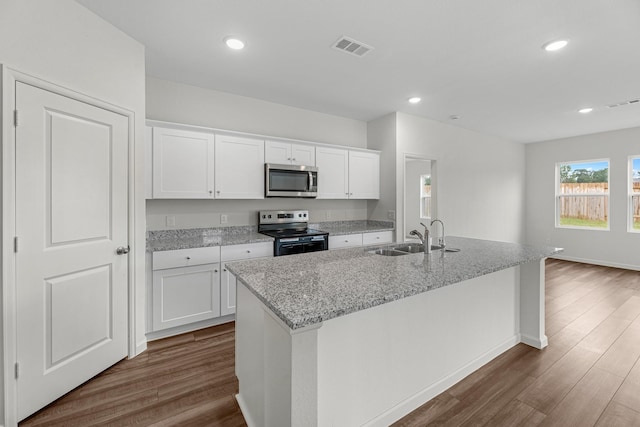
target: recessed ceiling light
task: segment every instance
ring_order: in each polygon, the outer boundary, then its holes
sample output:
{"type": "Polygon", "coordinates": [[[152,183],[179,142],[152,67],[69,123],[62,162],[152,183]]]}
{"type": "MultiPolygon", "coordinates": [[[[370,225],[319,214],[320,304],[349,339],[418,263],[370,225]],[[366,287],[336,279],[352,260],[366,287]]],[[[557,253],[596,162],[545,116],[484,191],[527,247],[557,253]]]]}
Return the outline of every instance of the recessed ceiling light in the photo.
{"type": "Polygon", "coordinates": [[[412,97],[408,99],[408,102],[412,104],[416,104],[422,101],[420,97],[412,97]]]}
{"type": "Polygon", "coordinates": [[[225,44],[230,48],[236,50],[240,50],[244,48],[245,47],[245,43],[241,40],[235,37],[229,36],[224,39],[225,44]]]}
{"type": "Polygon", "coordinates": [[[593,111],[593,108],[587,107],[588,108],[583,108],[577,111],[580,113],[585,114],[589,113],[593,111]]]}
{"type": "Polygon", "coordinates": [[[555,40],[545,43],[542,47],[543,49],[547,51],[555,51],[559,50],[563,48],[568,44],[568,40],[555,40]]]}

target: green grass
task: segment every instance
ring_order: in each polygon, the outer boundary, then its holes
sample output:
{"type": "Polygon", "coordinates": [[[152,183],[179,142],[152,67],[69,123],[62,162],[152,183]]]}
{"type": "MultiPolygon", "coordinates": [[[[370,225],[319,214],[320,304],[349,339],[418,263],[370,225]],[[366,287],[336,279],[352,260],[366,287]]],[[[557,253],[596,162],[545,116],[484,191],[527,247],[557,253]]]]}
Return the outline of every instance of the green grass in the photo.
{"type": "Polygon", "coordinates": [[[634,221],[633,227],[634,229],[639,230],[640,230],[640,221],[636,221],[635,223],[634,221]]]}
{"type": "MultiPolygon", "coordinates": [[[[601,220],[594,220],[574,218],[564,217],[560,217],[560,225],[563,226],[581,227],[600,228],[607,228],[607,221],[601,220]]],[[[640,227],[640,224],[636,223],[635,227],[640,227]]]]}

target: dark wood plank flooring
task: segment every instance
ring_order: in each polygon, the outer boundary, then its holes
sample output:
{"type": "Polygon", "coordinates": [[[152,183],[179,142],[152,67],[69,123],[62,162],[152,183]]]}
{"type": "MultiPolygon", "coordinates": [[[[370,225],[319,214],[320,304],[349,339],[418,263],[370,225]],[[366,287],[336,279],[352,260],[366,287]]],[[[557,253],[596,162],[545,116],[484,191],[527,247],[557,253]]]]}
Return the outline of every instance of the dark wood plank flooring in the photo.
{"type": "MultiPolygon", "coordinates": [[[[394,426],[616,426],[640,426],[640,272],[548,259],[546,271],[546,317],[549,346],[541,351],[519,344],[397,422],[394,426]]],[[[149,343],[148,351],[131,360],[124,360],[22,422],[20,427],[43,426],[246,426],[234,397],[238,387],[234,372],[234,324],[228,324],[149,343]]]]}

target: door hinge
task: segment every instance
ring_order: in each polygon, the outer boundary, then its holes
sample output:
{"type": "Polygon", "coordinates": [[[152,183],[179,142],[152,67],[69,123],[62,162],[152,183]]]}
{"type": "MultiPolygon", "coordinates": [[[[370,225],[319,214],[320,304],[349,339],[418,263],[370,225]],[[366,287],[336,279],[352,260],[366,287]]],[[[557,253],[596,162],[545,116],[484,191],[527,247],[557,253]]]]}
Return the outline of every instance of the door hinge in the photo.
{"type": "Polygon", "coordinates": [[[14,127],[17,127],[19,123],[18,116],[18,109],[14,110],[14,115],[13,113],[14,119],[14,127]]]}
{"type": "Polygon", "coordinates": [[[14,237],[14,253],[17,253],[18,251],[18,237],[16,237],[18,236],[14,237]]]}
{"type": "Polygon", "coordinates": [[[18,379],[19,375],[19,363],[17,362],[16,361],[14,369],[15,373],[15,379],[18,379]]]}

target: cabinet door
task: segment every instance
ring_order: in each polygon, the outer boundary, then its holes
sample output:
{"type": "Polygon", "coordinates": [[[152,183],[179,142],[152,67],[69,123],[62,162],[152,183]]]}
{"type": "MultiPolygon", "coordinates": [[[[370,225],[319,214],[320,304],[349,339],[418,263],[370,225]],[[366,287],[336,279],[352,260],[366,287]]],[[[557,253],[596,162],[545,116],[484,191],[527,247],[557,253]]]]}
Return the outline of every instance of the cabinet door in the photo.
{"type": "Polygon", "coordinates": [[[329,250],[353,247],[362,246],[363,244],[363,237],[362,233],[355,233],[357,234],[341,235],[329,236],[329,250]]]}
{"type": "Polygon", "coordinates": [[[231,199],[264,199],[264,159],[265,149],[263,140],[230,136],[216,135],[215,142],[215,182],[216,186],[215,197],[231,199]]]}
{"type": "Polygon", "coordinates": [[[236,303],[236,277],[226,269],[226,264],[222,264],[221,279],[221,298],[220,315],[222,316],[235,313],[236,303]]]}
{"type": "Polygon", "coordinates": [[[291,149],[292,147],[290,143],[286,143],[275,141],[265,141],[265,163],[284,164],[291,164],[292,153],[291,149]]]}
{"type": "Polygon", "coordinates": [[[157,270],[153,274],[153,330],[155,331],[208,319],[220,316],[220,263],[215,263],[196,266],[157,270]]]}
{"type": "Polygon", "coordinates": [[[315,154],[316,148],[310,145],[292,144],[291,147],[291,163],[297,165],[315,166],[315,154]]]}
{"type": "Polygon", "coordinates": [[[213,167],[214,163],[214,138],[212,134],[154,127],[153,132],[153,198],[188,198],[192,199],[213,197],[214,179],[213,167]]]}
{"type": "Polygon", "coordinates": [[[379,175],[380,165],[380,156],[376,153],[349,151],[349,199],[379,199],[379,195],[380,179],[379,175]]]}
{"type": "Polygon", "coordinates": [[[318,199],[348,199],[348,150],[338,149],[323,147],[316,147],[316,165],[318,168],[318,199]]]}

